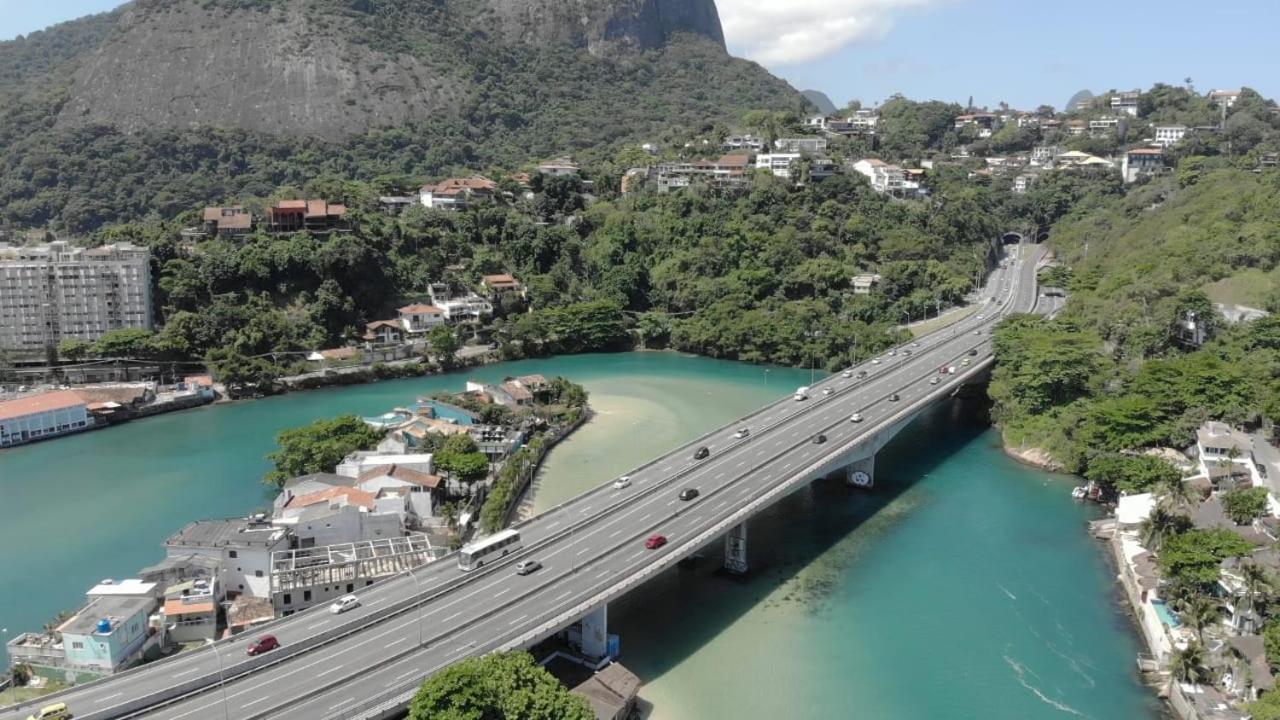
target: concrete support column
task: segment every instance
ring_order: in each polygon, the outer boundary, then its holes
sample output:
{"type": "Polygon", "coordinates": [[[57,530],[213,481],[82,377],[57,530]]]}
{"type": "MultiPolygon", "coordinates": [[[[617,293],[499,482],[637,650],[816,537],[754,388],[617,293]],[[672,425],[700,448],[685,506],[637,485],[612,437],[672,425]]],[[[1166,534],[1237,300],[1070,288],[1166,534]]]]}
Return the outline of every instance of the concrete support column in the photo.
{"type": "Polygon", "coordinates": [[[608,653],[607,604],[600,607],[580,620],[581,644],[583,654],[590,658],[604,658],[608,653]]]}
{"type": "Polygon", "coordinates": [[[724,566],[729,572],[736,574],[744,574],[749,570],[747,551],[747,525],[745,521],[730,529],[725,537],[724,566]]]}
{"type": "Polygon", "coordinates": [[[875,479],[875,456],[852,462],[846,469],[846,481],[850,486],[862,489],[873,489],[875,479]]]}

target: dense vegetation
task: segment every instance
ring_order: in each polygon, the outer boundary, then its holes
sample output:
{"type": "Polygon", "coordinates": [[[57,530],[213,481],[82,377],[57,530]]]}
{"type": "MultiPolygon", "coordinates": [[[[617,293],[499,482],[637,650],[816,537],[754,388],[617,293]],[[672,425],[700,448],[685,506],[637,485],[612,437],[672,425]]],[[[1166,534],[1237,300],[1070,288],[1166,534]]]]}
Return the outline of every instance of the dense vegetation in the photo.
{"type": "MultiPolygon", "coordinates": [[[[1070,470],[1083,471],[1097,454],[1155,446],[1186,447],[1192,443],[1194,429],[1210,418],[1246,425],[1280,418],[1280,321],[1272,318],[1230,327],[1215,309],[1209,294],[1232,276],[1273,272],[1280,260],[1279,226],[1280,174],[1270,172],[1259,175],[1229,168],[1208,168],[1202,159],[1185,159],[1179,175],[1144,185],[1126,195],[1074,210],[1054,230],[1052,244],[1071,272],[1058,274],[1072,296],[1066,311],[1057,321],[1023,317],[1006,323],[997,333],[998,366],[991,388],[998,420],[1012,443],[1046,448],[1070,470]],[[1185,341],[1186,330],[1180,323],[1191,313],[1212,338],[1199,350],[1185,341]]],[[[1274,288],[1249,298],[1275,310],[1280,299],[1274,288]]]]}
{"type": "Polygon", "coordinates": [[[458,662],[443,669],[424,682],[411,703],[409,714],[410,720],[591,720],[595,715],[586,700],[569,692],[526,652],[491,654],[458,662]]]}
{"type": "Polygon", "coordinates": [[[279,487],[292,478],[310,473],[331,472],[349,454],[358,450],[371,450],[381,440],[383,433],[371,427],[355,415],[344,415],[331,419],[321,419],[303,427],[284,430],[277,435],[278,449],[267,456],[274,466],[264,479],[266,483],[279,487]]]}

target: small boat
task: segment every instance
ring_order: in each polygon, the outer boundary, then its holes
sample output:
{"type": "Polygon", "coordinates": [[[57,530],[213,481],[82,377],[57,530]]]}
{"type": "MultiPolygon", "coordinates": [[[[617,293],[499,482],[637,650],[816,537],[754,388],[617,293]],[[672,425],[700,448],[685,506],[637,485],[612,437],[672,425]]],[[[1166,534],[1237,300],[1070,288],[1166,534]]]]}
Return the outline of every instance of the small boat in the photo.
{"type": "Polygon", "coordinates": [[[1078,486],[1073,489],[1071,493],[1071,497],[1078,500],[1083,499],[1087,496],[1088,490],[1087,486],[1078,486]]]}

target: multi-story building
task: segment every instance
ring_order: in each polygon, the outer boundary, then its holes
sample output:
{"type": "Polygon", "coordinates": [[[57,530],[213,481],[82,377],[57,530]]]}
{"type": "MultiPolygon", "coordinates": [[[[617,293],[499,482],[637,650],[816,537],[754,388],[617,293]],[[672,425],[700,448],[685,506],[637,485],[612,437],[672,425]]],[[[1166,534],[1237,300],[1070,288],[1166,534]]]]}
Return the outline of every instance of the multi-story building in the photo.
{"type": "Polygon", "coordinates": [[[863,159],[853,164],[853,170],[867,177],[873,189],[880,193],[898,194],[902,192],[905,178],[903,170],[897,166],[888,164],[879,159],[863,159]]]}
{"type": "Polygon", "coordinates": [[[1032,150],[1030,160],[1031,165],[1035,166],[1048,165],[1052,163],[1055,157],[1059,155],[1063,152],[1061,146],[1051,145],[1036,146],[1032,150]]]}
{"type": "Polygon", "coordinates": [[[714,160],[703,160],[665,163],[645,169],[642,174],[649,180],[655,182],[659,192],[669,192],[673,190],[688,187],[696,180],[702,180],[712,187],[720,189],[735,189],[747,187],[750,179],[747,172],[751,157],[744,154],[729,154],[714,160]]]}
{"type": "Polygon", "coordinates": [[[64,339],[95,341],[108,331],[131,328],[153,329],[150,256],[147,249],[124,243],[91,248],[77,248],[62,240],[37,246],[15,246],[0,242],[0,348],[23,351],[38,351],[56,347],[64,339]]]}
{"type": "Polygon", "coordinates": [[[1128,115],[1135,118],[1138,114],[1139,102],[1142,93],[1135,91],[1130,92],[1123,92],[1112,95],[1110,99],[1110,106],[1113,113],[1128,115]]]}
{"type": "Polygon", "coordinates": [[[791,153],[796,152],[819,153],[826,151],[828,147],[828,139],[819,137],[796,137],[794,138],[783,138],[779,139],[774,142],[774,147],[778,152],[791,153]]]}
{"type": "Polygon", "coordinates": [[[1034,183],[1036,176],[1032,174],[1023,173],[1014,178],[1013,191],[1018,194],[1023,194],[1027,192],[1034,183]]]}
{"type": "Polygon", "coordinates": [[[194,555],[199,555],[216,560],[220,566],[220,573],[214,576],[230,600],[242,595],[265,598],[270,594],[270,560],[272,552],[287,549],[291,543],[289,529],[273,526],[264,514],[243,520],[214,520],[189,523],[165,541],[164,545],[167,556],[174,559],[194,555]]]}
{"type": "Polygon", "coordinates": [[[455,296],[447,283],[435,283],[428,286],[428,290],[432,305],[442,311],[446,321],[450,323],[477,321],[493,316],[493,306],[490,301],[473,292],[468,292],[462,295],[455,296]]]}
{"type": "Polygon", "coordinates": [[[85,400],[72,390],[62,390],[43,393],[0,402],[0,448],[85,430],[92,426],[85,400]]]}
{"type": "Polygon", "coordinates": [[[760,154],[755,157],[755,168],[769,170],[774,176],[787,179],[792,177],[792,165],[801,159],[800,153],[791,153],[782,153],[760,154]]]}
{"type": "Polygon", "coordinates": [[[1173,125],[1171,126],[1156,126],[1155,132],[1154,142],[1162,147],[1169,147],[1181,141],[1186,135],[1188,131],[1188,127],[1181,125],[1173,125]]]}
{"type": "Polygon", "coordinates": [[[1124,155],[1122,163],[1122,172],[1125,183],[1132,183],[1142,177],[1156,174],[1164,169],[1164,160],[1163,151],[1159,148],[1152,148],[1142,147],[1128,150],[1124,155]]]}
{"type": "Polygon", "coordinates": [[[1228,108],[1233,107],[1238,100],[1241,94],[1241,89],[1231,89],[1227,90],[1221,89],[1217,89],[1209,92],[1209,99],[1219,105],[1228,108]]]}
{"type": "Polygon", "coordinates": [[[1117,132],[1120,126],[1120,118],[1112,116],[1089,119],[1089,130],[1091,135],[1096,136],[1103,136],[1117,132]]]}

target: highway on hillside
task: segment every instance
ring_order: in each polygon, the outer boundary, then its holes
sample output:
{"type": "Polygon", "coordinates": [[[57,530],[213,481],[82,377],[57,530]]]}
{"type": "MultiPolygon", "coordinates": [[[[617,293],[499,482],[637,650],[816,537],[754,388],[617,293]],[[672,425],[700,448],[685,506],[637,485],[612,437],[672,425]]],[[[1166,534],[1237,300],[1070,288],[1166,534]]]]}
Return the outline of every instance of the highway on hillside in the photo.
{"type": "MultiPolygon", "coordinates": [[[[365,716],[377,705],[399,705],[425,676],[458,659],[538,640],[673,564],[764,507],[807,482],[869,436],[901,423],[925,406],[952,393],[966,375],[938,375],[939,366],[958,366],[969,357],[968,375],[990,363],[990,328],[1005,313],[1031,311],[1037,303],[1034,275],[1041,248],[1022,245],[1018,262],[992,272],[977,314],[852,369],[848,379],[837,374],[815,385],[805,402],[786,397],[631,472],[632,486],[620,491],[607,484],[519,525],[525,549],[470,573],[460,572],[453,556],[359,592],[363,607],[336,617],[322,607],[275,622],[260,631],[276,634],[284,647],[258,658],[245,657],[246,636],[218,643],[219,653],[198,650],[45,699],[66,701],[79,719],[140,717],[202,720],[206,718],[343,718],[365,716]],[[528,558],[538,559],[545,567],[527,577],[514,575],[513,563],[528,558]],[[643,540],[658,531],[671,540],[660,550],[645,550],[643,540]],[[686,503],[676,496],[687,487],[697,487],[702,495],[686,503]],[[711,454],[706,460],[693,460],[695,449],[706,446],[711,454]],[[732,437],[740,427],[751,431],[745,439],[732,437]],[[864,416],[861,423],[849,422],[854,411],[864,416]],[[819,432],[827,437],[825,444],[812,442],[819,432]]],[[[0,720],[25,717],[28,709],[0,713],[0,720]]]]}

